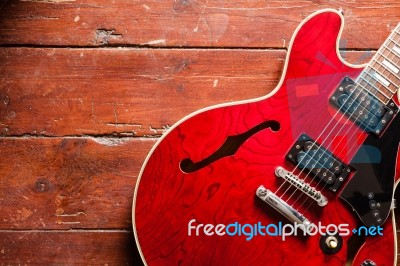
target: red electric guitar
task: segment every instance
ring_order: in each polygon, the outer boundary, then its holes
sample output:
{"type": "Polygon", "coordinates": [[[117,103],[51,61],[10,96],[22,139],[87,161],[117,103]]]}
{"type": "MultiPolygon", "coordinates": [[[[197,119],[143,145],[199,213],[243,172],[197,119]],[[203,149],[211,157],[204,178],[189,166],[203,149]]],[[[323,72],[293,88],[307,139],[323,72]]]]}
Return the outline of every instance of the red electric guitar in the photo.
{"type": "Polygon", "coordinates": [[[397,252],[393,214],[398,148],[400,140],[400,119],[397,95],[400,82],[400,25],[396,27],[368,65],[356,66],[345,63],[338,52],[338,43],[343,25],[343,16],[336,10],[323,10],[312,15],[302,22],[293,35],[280,82],[273,92],[261,98],[206,108],[186,117],[170,129],[157,143],[145,161],[135,190],[133,210],[134,233],[144,264],[151,265],[354,265],[372,266],[395,265],[397,252]]]}

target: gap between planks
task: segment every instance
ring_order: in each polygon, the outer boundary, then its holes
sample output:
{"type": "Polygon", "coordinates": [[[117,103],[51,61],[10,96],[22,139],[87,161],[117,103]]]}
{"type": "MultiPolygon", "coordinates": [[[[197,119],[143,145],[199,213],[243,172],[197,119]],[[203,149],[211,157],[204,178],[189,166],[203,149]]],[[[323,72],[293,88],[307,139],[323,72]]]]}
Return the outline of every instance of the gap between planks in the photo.
{"type": "MultiPolygon", "coordinates": [[[[26,44],[1,44],[0,48],[39,48],[46,49],[44,48],[55,49],[113,49],[140,49],[147,50],[145,49],[168,50],[247,50],[276,51],[287,51],[287,47],[246,47],[224,46],[217,47],[211,46],[162,46],[140,45],[136,44],[128,45],[112,45],[112,44],[96,46],[84,46],[54,45],[48,45],[26,44]]],[[[366,51],[375,52],[378,50],[375,48],[361,48],[341,49],[340,47],[339,52],[349,52],[366,51]]]]}
{"type": "Polygon", "coordinates": [[[3,139],[54,139],[61,138],[80,139],[84,138],[98,140],[106,138],[112,139],[127,140],[127,141],[132,140],[145,140],[154,139],[158,138],[162,136],[162,134],[149,135],[134,137],[136,136],[132,136],[126,137],[128,136],[118,135],[122,133],[117,133],[119,134],[109,134],[87,135],[88,134],[80,135],[37,135],[33,134],[11,135],[0,135],[0,140],[3,139]]]}
{"type": "Polygon", "coordinates": [[[54,233],[130,233],[134,234],[132,230],[124,229],[107,229],[101,228],[103,229],[64,229],[66,230],[60,229],[0,229],[0,233],[23,233],[27,232],[32,233],[49,233],[47,232],[54,233]]]}

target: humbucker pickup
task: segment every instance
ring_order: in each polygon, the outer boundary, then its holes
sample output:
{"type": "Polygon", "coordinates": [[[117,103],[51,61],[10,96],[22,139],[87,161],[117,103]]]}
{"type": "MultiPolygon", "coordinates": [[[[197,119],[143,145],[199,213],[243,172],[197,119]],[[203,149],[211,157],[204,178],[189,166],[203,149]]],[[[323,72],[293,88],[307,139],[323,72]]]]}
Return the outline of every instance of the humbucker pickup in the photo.
{"type": "Polygon", "coordinates": [[[317,177],[322,182],[325,187],[334,192],[337,192],[343,183],[347,178],[351,172],[352,168],[335,156],[329,151],[305,134],[302,134],[289,151],[286,157],[287,160],[301,169],[303,169],[317,177]]]}
{"type": "Polygon", "coordinates": [[[398,107],[392,100],[386,105],[370,93],[358,87],[354,81],[347,77],[345,77],[339,85],[338,87],[330,98],[330,102],[337,108],[356,123],[360,127],[367,132],[370,132],[376,135],[380,135],[381,134],[398,111],[398,107]]]}

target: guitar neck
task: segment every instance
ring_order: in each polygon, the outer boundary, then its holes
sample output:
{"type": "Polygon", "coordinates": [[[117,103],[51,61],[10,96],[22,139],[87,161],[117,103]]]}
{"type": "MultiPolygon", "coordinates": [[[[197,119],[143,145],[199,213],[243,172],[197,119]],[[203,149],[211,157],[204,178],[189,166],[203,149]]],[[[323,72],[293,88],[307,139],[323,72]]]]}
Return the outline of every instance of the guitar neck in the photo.
{"type": "Polygon", "coordinates": [[[380,48],[364,70],[357,79],[357,82],[360,87],[373,95],[383,103],[387,105],[397,92],[400,82],[400,24],[398,24],[391,34],[380,48]]]}

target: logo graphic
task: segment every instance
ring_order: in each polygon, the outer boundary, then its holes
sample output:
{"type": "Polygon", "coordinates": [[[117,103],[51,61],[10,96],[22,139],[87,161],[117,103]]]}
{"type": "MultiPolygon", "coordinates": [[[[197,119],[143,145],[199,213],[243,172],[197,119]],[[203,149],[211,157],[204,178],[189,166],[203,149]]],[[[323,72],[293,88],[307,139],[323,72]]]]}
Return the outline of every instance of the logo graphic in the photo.
{"type": "Polygon", "coordinates": [[[296,236],[300,235],[307,236],[314,236],[319,235],[323,236],[328,235],[334,235],[347,236],[352,233],[357,235],[372,236],[383,235],[383,228],[379,226],[368,227],[364,226],[350,230],[348,224],[344,224],[334,225],[336,224],[322,225],[320,221],[317,225],[313,224],[306,226],[302,224],[284,224],[281,222],[274,224],[263,225],[260,221],[254,224],[242,224],[238,222],[231,223],[227,225],[223,224],[204,224],[200,223],[196,224],[196,219],[193,219],[188,222],[188,236],[198,236],[202,235],[209,236],[244,236],[248,242],[257,236],[264,236],[281,237],[282,241],[285,241],[288,236],[296,236]]]}

